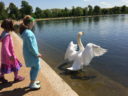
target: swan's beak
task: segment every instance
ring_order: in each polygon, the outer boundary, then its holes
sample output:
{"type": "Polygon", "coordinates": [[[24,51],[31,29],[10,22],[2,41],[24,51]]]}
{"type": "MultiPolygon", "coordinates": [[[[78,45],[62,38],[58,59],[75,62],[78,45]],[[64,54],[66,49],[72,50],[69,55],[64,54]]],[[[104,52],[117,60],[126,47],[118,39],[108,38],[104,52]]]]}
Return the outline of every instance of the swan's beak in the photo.
{"type": "Polygon", "coordinates": [[[83,34],[84,36],[85,32],[78,32],[78,35],[82,36],[83,34]]]}

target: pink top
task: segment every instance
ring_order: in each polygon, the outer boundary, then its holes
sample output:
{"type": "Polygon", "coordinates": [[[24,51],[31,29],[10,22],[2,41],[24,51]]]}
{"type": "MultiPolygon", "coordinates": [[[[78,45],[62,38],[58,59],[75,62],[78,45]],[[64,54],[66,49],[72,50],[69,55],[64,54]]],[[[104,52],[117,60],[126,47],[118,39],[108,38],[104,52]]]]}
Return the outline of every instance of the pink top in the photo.
{"type": "Polygon", "coordinates": [[[10,35],[11,34],[7,34],[1,41],[2,42],[1,55],[1,63],[3,64],[7,64],[14,63],[10,60],[10,56],[14,56],[14,49],[12,39],[10,35]]]}
{"type": "Polygon", "coordinates": [[[0,41],[2,42],[1,55],[1,66],[2,64],[1,68],[2,72],[7,73],[9,73],[13,71],[13,72],[19,70],[22,65],[18,60],[14,54],[14,48],[12,39],[9,33],[5,32],[4,31],[0,37],[0,41]],[[10,57],[13,56],[14,58],[14,60],[11,60],[10,57]]]}

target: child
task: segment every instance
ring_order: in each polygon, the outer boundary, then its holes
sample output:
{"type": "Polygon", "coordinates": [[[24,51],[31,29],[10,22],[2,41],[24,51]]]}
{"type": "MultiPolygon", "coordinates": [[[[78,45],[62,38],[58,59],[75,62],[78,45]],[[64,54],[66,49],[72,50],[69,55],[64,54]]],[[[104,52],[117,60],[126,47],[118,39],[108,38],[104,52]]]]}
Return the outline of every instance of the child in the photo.
{"type": "Polygon", "coordinates": [[[26,66],[31,68],[30,75],[30,79],[31,81],[29,87],[32,89],[39,89],[40,87],[39,83],[41,82],[37,81],[36,80],[40,67],[40,62],[39,57],[43,56],[39,53],[38,48],[38,47],[35,35],[34,34],[31,30],[32,29],[34,25],[34,20],[35,22],[34,18],[28,15],[23,18],[23,22],[20,26],[20,33],[23,40],[23,52],[26,65],[26,66]]]}
{"type": "Polygon", "coordinates": [[[0,81],[3,83],[9,82],[5,79],[4,74],[8,74],[9,73],[14,72],[14,80],[15,82],[24,80],[24,77],[22,77],[18,75],[18,71],[22,65],[18,60],[15,55],[14,52],[13,42],[11,37],[9,33],[11,31],[13,31],[13,24],[12,20],[8,19],[6,19],[2,22],[1,26],[4,30],[1,35],[0,38],[1,43],[2,41],[1,56],[1,68],[0,72],[1,70],[0,74],[1,72],[0,77],[0,81]]]}

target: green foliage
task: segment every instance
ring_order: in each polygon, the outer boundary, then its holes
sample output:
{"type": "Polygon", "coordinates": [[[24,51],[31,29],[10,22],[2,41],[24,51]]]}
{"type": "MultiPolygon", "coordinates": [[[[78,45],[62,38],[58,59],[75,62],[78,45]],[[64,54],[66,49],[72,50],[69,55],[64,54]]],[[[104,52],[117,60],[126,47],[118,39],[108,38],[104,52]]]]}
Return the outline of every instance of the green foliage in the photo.
{"type": "Polygon", "coordinates": [[[71,16],[75,16],[75,7],[73,5],[71,12],[71,16]]]}
{"type": "Polygon", "coordinates": [[[5,6],[3,2],[0,2],[0,19],[4,19],[8,17],[7,10],[6,11],[5,6]]]}
{"type": "Polygon", "coordinates": [[[35,14],[34,18],[35,16],[35,18],[39,18],[43,16],[42,11],[39,7],[36,7],[35,14]]]}
{"type": "Polygon", "coordinates": [[[75,10],[75,16],[83,16],[83,9],[81,7],[77,7],[75,10]]]}
{"type": "Polygon", "coordinates": [[[52,17],[52,11],[48,9],[47,9],[43,11],[44,17],[47,18],[52,17]]]}
{"type": "Polygon", "coordinates": [[[115,6],[113,9],[113,13],[116,14],[120,14],[121,12],[120,7],[115,6]]]}
{"type": "Polygon", "coordinates": [[[120,11],[124,14],[128,13],[128,8],[124,5],[122,6],[120,11]]]}
{"type": "Polygon", "coordinates": [[[84,8],[83,9],[83,15],[86,16],[88,15],[88,8],[86,7],[84,8]]]}
{"type": "Polygon", "coordinates": [[[100,15],[101,14],[101,10],[99,6],[95,6],[93,12],[94,15],[100,15]]]}
{"type": "Polygon", "coordinates": [[[62,10],[60,9],[51,9],[52,15],[52,17],[62,17],[63,15],[62,10]]]}
{"type": "Polygon", "coordinates": [[[65,17],[70,16],[70,10],[67,8],[66,7],[63,11],[63,16],[67,16],[65,17]]]}
{"type": "Polygon", "coordinates": [[[31,5],[29,5],[27,1],[22,1],[21,4],[21,9],[20,10],[22,19],[25,15],[32,15],[33,9],[31,5]]]}
{"type": "Polygon", "coordinates": [[[20,19],[20,15],[19,12],[18,7],[16,7],[14,3],[10,3],[9,7],[7,8],[8,14],[9,17],[13,19],[20,19]]]}
{"type": "Polygon", "coordinates": [[[109,9],[104,8],[102,9],[101,10],[101,14],[105,15],[110,13],[109,10],[109,9]]]}
{"type": "Polygon", "coordinates": [[[88,15],[93,15],[93,7],[90,5],[88,5],[88,15]]]}
{"type": "Polygon", "coordinates": [[[61,17],[82,16],[86,16],[99,15],[116,14],[127,14],[128,12],[128,7],[124,5],[120,7],[114,6],[116,7],[110,8],[100,8],[99,6],[95,6],[93,7],[90,5],[88,5],[88,6],[84,8],[78,7],[74,7],[74,6],[70,9],[66,8],[66,7],[63,9],[59,9],[55,8],[53,9],[49,9],[43,10],[38,7],[36,7],[35,12],[33,12],[33,8],[32,7],[27,1],[23,0],[22,2],[21,0],[21,8],[18,8],[14,3],[10,3],[8,7],[6,9],[4,3],[2,2],[0,2],[0,19],[10,18],[15,19],[21,19],[26,15],[31,15],[36,18],[48,18],[61,17]]]}

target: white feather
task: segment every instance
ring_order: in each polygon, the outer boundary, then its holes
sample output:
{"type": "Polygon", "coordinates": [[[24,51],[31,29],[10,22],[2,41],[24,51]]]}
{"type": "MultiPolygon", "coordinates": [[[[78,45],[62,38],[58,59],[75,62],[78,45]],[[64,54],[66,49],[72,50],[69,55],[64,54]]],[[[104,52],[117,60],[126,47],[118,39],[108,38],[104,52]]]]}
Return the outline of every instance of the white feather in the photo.
{"type": "Polygon", "coordinates": [[[93,44],[92,43],[93,53],[94,51],[94,56],[101,56],[107,52],[107,49],[101,48],[100,46],[93,44]]]}
{"type": "Polygon", "coordinates": [[[81,61],[82,57],[81,59],[82,53],[82,51],[81,51],[77,52],[77,54],[75,55],[75,59],[73,61],[73,65],[70,67],[66,69],[74,71],[73,70],[75,71],[80,70],[83,66],[83,62],[81,62],[82,60],[81,61]]]}
{"type": "Polygon", "coordinates": [[[74,60],[76,55],[78,51],[77,50],[77,44],[74,44],[72,40],[69,44],[65,54],[65,60],[68,59],[69,61],[73,61],[74,60]]]}
{"type": "Polygon", "coordinates": [[[101,47],[97,45],[92,43],[88,43],[85,48],[85,49],[82,54],[82,59],[83,65],[88,66],[93,58],[96,56],[100,56],[106,53],[108,51],[106,49],[102,48],[101,47]]]}

